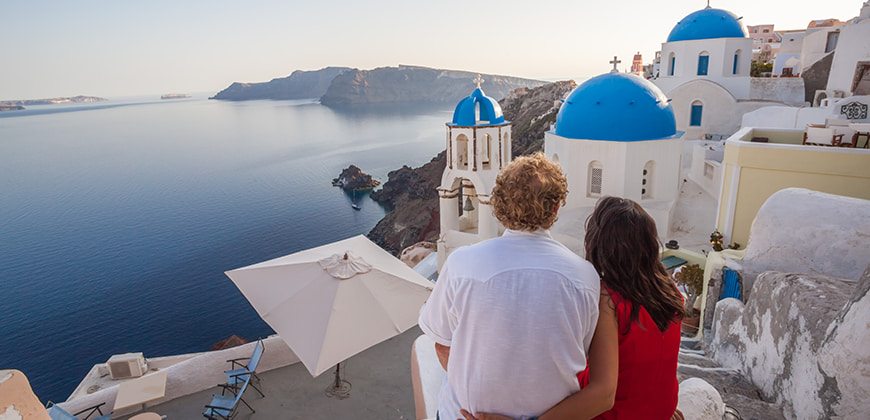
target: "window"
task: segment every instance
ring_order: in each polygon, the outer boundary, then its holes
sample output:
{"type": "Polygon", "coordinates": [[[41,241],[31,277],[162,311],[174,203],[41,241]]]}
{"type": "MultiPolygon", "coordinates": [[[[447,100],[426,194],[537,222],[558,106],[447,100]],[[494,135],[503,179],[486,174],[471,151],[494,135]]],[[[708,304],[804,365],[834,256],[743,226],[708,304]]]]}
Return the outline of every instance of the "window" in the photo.
{"type": "Polygon", "coordinates": [[[703,104],[699,101],[694,101],[691,106],[691,111],[690,126],[701,126],[702,114],[703,104]]]}
{"type": "Polygon", "coordinates": [[[594,161],[589,164],[589,168],[587,192],[587,196],[592,197],[598,197],[602,194],[603,176],[603,167],[601,163],[597,161],[594,161]]]}
{"type": "Polygon", "coordinates": [[[734,54],[733,64],[732,73],[733,75],[737,75],[739,70],[738,67],[740,52],[740,50],[736,50],[734,54]]]}
{"type": "Polygon", "coordinates": [[[458,169],[468,169],[469,166],[468,139],[465,135],[459,135],[456,140],[456,149],[457,162],[456,164],[458,169]]]}
{"type": "Polygon", "coordinates": [[[702,52],[699,56],[698,60],[698,64],[697,75],[708,75],[709,55],[707,52],[702,52]]]}
{"type": "Polygon", "coordinates": [[[503,150],[503,161],[502,166],[506,165],[511,161],[510,148],[511,150],[510,143],[510,138],[508,133],[505,133],[503,137],[504,138],[502,146],[503,150]]]}
{"type": "Polygon", "coordinates": [[[763,29],[763,33],[769,33],[769,29],[763,29]]]}
{"type": "Polygon", "coordinates": [[[827,35],[827,41],[825,51],[827,53],[832,51],[836,48],[838,40],[839,35],[839,31],[835,31],[833,32],[829,32],[827,35]]]}
{"type": "Polygon", "coordinates": [[[669,77],[674,75],[675,63],[675,55],[676,54],[672,53],[670,55],[668,73],[669,77]]]}
{"type": "Polygon", "coordinates": [[[482,157],[481,161],[483,169],[491,169],[491,156],[492,140],[492,136],[488,134],[485,134],[483,139],[482,146],[482,157]]]}
{"type": "Polygon", "coordinates": [[[643,171],[641,190],[641,199],[653,199],[653,184],[654,179],[653,175],[655,163],[654,161],[648,161],[645,165],[643,171]]]}

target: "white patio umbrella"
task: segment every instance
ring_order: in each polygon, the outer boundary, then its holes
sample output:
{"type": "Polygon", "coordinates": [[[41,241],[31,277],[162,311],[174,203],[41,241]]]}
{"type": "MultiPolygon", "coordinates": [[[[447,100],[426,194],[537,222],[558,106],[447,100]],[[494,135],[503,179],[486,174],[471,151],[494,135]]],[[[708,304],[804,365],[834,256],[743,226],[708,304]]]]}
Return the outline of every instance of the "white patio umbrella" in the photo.
{"type": "Polygon", "coordinates": [[[258,313],[280,336],[299,357],[312,376],[317,376],[331,367],[372,346],[399,334],[416,325],[420,309],[429,296],[433,286],[431,282],[360,234],[355,237],[299,252],[225,273],[236,285],[258,313]]]}

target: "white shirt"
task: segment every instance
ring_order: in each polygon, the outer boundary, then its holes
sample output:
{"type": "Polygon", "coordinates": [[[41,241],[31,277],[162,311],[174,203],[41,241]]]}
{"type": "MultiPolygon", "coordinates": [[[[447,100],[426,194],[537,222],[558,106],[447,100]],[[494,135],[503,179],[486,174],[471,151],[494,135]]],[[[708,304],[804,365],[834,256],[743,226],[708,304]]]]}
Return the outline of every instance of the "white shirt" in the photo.
{"type": "Polygon", "coordinates": [[[421,310],[419,325],[436,343],[451,347],[447,373],[439,398],[439,415],[442,420],[461,419],[460,408],[473,412],[493,412],[520,419],[539,415],[580,388],[575,374],[585,369],[587,352],[598,319],[599,278],[592,265],[552,239],[548,231],[527,232],[507,230],[503,236],[454,251],[443,266],[437,283],[428,301],[421,310]]]}

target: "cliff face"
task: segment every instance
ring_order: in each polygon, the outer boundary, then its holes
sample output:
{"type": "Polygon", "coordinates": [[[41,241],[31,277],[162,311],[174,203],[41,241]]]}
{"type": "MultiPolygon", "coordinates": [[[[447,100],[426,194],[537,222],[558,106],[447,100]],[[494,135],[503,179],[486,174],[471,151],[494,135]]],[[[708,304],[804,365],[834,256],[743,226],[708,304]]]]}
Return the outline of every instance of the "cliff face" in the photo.
{"type": "MultiPolygon", "coordinates": [[[[437,191],[446,163],[446,154],[443,152],[421,167],[413,169],[406,166],[389,173],[388,180],[379,191],[372,193],[371,197],[392,210],[366,236],[385,249],[398,256],[404,248],[419,242],[435,242],[440,234],[439,201],[437,191]]],[[[576,84],[572,81],[547,84],[533,89],[518,89],[510,93],[500,102],[506,119],[512,121],[513,145],[515,155],[531,153],[542,149],[543,134],[555,120],[562,99],[576,84]]]]}
{"type": "Polygon", "coordinates": [[[440,233],[439,206],[437,189],[446,164],[446,153],[443,151],[429,162],[415,169],[405,166],[388,174],[388,180],[381,189],[372,193],[371,198],[392,210],[366,235],[381,247],[398,256],[404,248],[421,241],[434,242],[440,233]]]}
{"type": "Polygon", "coordinates": [[[512,122],[512,150],[513,156],[518,156],[530,154],[543,150],[543,142],[544,134],[556,120],[557,115],[561,105],[561,99],[565,98],[577,85],[573,80],[552,83],[533,89],[517,89],[511,92],[500,102],[506,119],[512,122]]]}
{"type": "MultiPolygon", "coordinates": [[[[326,105],[393,103],[456,103],[471,92],[475,87],[474,80],[478,73],[409,66],[379,68],[371,70],[353,70],[345,72],[335,78],[327,91],[321,98],[321,103],[326,105]]],[[[544,85],[542,81],[495,75],[481,75],[485,81],[481,86],[487,95],[494,98],[502,98],[514,89],[525,87],[534,87],[544,85]]]]}
{"type": "Polygon", "coordinates": [[[314,71],[294,71],[290,76],[273,79],[269,82],[257,83],[242,83],[236,82],[209,99],[232,100],[246,100],[267,99],[278,100],[297,99],[318,98],[326,92],[334,78],[343,72],[352,69],[343,67],[329,67],[314,71]]]}
{"type": "Polygon", "coordinates": [[[99,97],[87,96],[80,95],[73,97],[64,97],[40,99],[24,100],[18,100],[0,101],[0,105],[7,106],[20,106],[43,105],[70,103],[86,103],[91,102],[106,101],[107,99],[99,97]]]}

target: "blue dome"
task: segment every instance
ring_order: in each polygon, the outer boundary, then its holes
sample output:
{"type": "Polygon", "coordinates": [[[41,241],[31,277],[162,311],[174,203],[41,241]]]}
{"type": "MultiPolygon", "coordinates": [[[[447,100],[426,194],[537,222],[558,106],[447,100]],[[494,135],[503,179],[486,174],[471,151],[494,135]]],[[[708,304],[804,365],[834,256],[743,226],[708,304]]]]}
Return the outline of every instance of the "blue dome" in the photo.
{"type": "Polygon", "coordinates": [[[496,125],[505,123],[501,107],[497,101],[485,95],[479,86],[473,92],[470,96],[463,99],[456,107],[453,115],[452,124],[458,126],[475,126],[496,125]]]}
{"type": "Polygon", "coordinates": [[[557,116],[555,134],[565,138],[578,139],[621,141],[638,141],[671,138],[677,134],[674,113],[669,101],[661,90],[649,81],[633,74],[611,72],[588,80],[573,90],[563,104],[557,116]]]}
{"type": "Polygon", "coordinates": [[[743,38],[747,37],[746,31],[739,18],[732,13],[725,10],[709,8],[705,8],[692,13],[687,16],[677,23],[668,36],[667,42],[722,38],[743,38]]]}

